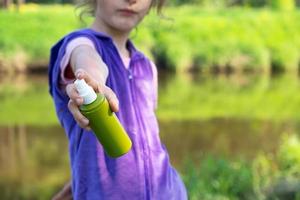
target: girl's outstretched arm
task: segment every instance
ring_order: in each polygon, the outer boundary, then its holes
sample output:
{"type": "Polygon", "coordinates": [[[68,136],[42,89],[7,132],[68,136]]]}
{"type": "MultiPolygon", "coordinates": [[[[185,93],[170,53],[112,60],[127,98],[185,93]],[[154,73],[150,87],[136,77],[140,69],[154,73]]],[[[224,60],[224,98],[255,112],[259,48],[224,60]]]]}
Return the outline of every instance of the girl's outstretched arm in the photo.
{"type": "MultiPolygon", "coordinates": [[[[117,112],[119,108],[118,107],[119,103],[117,98],[113,91],[109,87],[105,86],[105,72],[106,66],[102,59],[96,51],[96,50],[89,46],[85,45],[81,45],[74,49],[71,55],[70,61],[71,67],[75,75],[76,79],[84,79],[96,92],[101,93],[105,95],[111,107],[112,111],[117,112]]],[[[68,103],[68,107],[74,118],[81,128],[90,129],[89,122],[87,118],[83,116],[79,110],[79,106],[83,104],[83,100],[78,94],[74,84],[67,84],[66,91],[70,99],[68,103]]]]}

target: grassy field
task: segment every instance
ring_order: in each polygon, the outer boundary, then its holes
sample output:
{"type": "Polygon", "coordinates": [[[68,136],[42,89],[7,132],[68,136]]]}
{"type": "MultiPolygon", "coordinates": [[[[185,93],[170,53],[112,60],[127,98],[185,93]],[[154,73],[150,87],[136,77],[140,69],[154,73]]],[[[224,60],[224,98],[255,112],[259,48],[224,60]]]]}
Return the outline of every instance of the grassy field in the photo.
{"type": "Polygon", "coordinates": [[[30,4],[30,5],[22,7],[20,11],[10,10],[0,10],[0,26],[4,27],[0,31],[0,59],[3,63],[3,67],[10,71],[13,66],[22,66],[23,62],[27,65],[38,63],[47,64],[48,60],[50,47],[64,34],[75,28],[79,28],[80,24],[76,18],[72,7],[68,6],[41,6],[30,4]]]}
{"type": "MultiPolygon", "coordinates": [[[[161,18],[152,13],[146,19],[132,35],[132,39],[136,42],[137,46],[156,61],[162,67],[179,71],[186,70],[191,68],[205,71],[213,69],[222,70],[232,69],[237,71],[246,70],[264,71],[275,70],[283,70],[295,72],[299,68],[300,52],[300,10],[286,12],[277,10],[265,9],[232,8],[226,9],[206,9],[195,6],[167,7],[164,12],[165,17],[161,18]]],[[[86,27],[75,17],[75,9],[71,6],[41,6],[30,4],[21,8],[19,12],[13,9],[6,11],[0,9],[0,19],[0,26],[4,28],[0,29],[0,61],[9,69],[21,63],[29,64],[40,62],[45,65],[48,59],[49,49],[55,42],[65,34],[75,29],[86,27]]]]}

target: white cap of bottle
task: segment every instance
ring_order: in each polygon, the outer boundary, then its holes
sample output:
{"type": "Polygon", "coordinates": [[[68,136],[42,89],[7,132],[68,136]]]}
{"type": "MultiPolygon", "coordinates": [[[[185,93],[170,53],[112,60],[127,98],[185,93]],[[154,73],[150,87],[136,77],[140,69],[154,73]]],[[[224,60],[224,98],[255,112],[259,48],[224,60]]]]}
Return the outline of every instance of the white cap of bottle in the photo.
{"type": "Polygon", "coordinates": [[[77,92],[78,90],[79,95],[83,98],[83,104],[89,104],[93,102],[97,99],[97,95],[91,86],[90,86],[86,83],[84,79],[78,79],[74,82],[77,92]]]}

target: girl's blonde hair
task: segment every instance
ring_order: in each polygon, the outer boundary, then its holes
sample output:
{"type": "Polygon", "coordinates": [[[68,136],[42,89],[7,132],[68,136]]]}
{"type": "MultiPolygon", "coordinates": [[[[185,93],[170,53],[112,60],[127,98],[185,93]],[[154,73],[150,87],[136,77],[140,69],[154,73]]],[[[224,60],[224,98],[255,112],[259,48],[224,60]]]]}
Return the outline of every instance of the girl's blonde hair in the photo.
{"type": "MultiPolygon", "coordinates": [[[[81,10],[79,14],[80,19],[82,20],[85,15],[92,16],[94,16],[95,15],[97,0],[77,0],[77,4],[76,8],[81,10]]],[[[161,13],[162,8],[165,3],[166,0],[152,0],[151,8],[152,7],[156,7],[156,10],[158,14],[162,14],[161,13]]]]}

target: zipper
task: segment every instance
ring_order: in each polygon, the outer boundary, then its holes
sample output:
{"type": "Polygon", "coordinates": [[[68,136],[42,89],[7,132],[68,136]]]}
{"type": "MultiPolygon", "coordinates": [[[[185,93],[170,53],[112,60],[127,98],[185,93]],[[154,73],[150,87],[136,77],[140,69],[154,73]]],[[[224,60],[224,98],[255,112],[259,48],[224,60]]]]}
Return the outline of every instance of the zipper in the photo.
{"type": "MultiPolygon", "coordinates": [[[[150,185],[149,174],[148,170],[149,167],[147,166],[149,161],[148,158],[145,157],[146,152],[145,145],[144,140],[145,142],[145,138],[141,135],[141,141],[142,149],[143,155],[142,153],[143,159],[144,170],[145,176],[145,184],[146,190],[144,190],[145,192],[145,196],[146,200],[150,199],[150,195],[148,191],[147,193],[147,188],[150,188],[151,190],[150,185]]],[[[132,66],[132,61],[134,58],[134,56],[131,56],[128,69],[126,69],[126,68],[123,62],[122,61],[123,68],[128,74],[129,83],[132,96],[132,102],[135,103],[135,96],[133,88],[133,74],[131,66],[132,66]]],[[[136,109],[134,105],[133,108],[138,124],[141,124],[138,119],[137,114],[139,113],[140,116],[140,113],[136,109]]],[[[113,47],[117,53],[118,56],[121,61],[122,59],[116,47],[113,44],[113,47]]],[[[148,151],[147,155],[149,153],[148,151]]]]}
{"type": "MultiPolygon", "coordinates": [[[[140,136],[141,138],[140,142],[142,146],[143,165],[144,169],[145,177],[145,199],[148,200],[150,199],[150,197],[151,187],[149,177],[149,168],[148,163],[149,161],[147,156],[149,156],[147,152],[146,154],[146,150],[145,146],[146,146],[145,142],[145,138],[142,133],[140,136]],[[147,190],[149,190],[150,188],[150,191],[147,190]]],[[[129,68],[127,69],[129,82],[130,86],[131,94],[133,95],[132,98],[133,104],[135,101],[135,95],[133,85],[133,75],[131,67],[130,68],[131,64],[130,65],[129,63],[129,68]]],[[[136,115],[140,115],[140,112],[133,106],[134,111],[137,121],[137,122],[141,127],[141,123],[138,116],[136,115]]],[[[141,128],[143,129],[142,126],[141,128]]],[[[131,63],[131,61],[129,62],[131,63]]]]}

